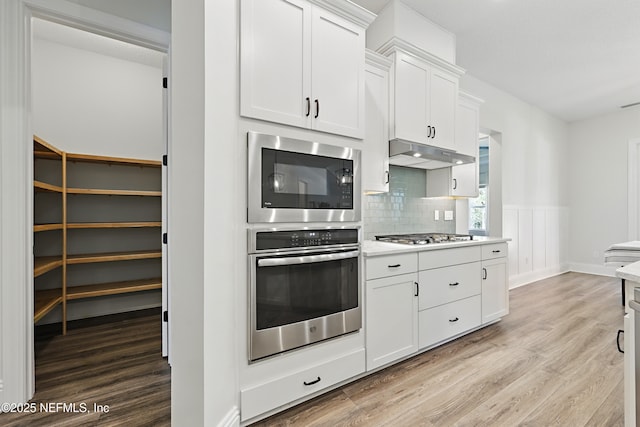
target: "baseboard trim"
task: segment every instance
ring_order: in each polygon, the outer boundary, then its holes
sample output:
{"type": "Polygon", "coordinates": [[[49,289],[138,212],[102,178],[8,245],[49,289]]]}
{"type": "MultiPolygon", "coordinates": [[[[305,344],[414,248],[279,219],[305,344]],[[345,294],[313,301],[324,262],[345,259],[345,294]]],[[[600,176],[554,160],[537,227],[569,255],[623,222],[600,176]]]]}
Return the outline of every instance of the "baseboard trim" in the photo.
{"type": "Polygon", "coordinates": [[[513,289],[555,276],[571,271],[568,265],[560,265],[555,267],[536,271],[510,277],[509,280],[509,289],[513,289]]]}
{"type": "Polygon", "coordinates": [[[569,270],[575,272],[597,275],[611,277],[616,277],[615,272],[618,267],[612,267],[601,265],[596,264],[578,263],[569,263],[569,270]]]}
{"type": "Polygon", "coordinates": [[[229,411],[222,420],[218,423],[218,427],[240,427],[240,414],[238,406],[233,406],[229,411]]]}

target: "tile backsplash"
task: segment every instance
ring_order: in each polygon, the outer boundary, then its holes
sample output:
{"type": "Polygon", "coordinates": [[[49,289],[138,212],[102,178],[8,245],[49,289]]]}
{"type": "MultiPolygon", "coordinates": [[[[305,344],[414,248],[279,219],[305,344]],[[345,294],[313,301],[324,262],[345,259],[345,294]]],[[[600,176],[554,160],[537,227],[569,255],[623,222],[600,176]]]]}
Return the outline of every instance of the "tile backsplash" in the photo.
{"type": "Polygon", "coordinates": [[[455,233],[455,220],[449,221],[444,221],[444,210],[455,211],[455,200],[449,199],[426,199],[426,170],[390,166],[390,180],[388,193],[364,196],[363,216],[364,238],[368,240],[375,239],[374,235],[404,233],[434,232],[455,233]],[[440,220],[434,220],[434,210],[439,210],[440,220]]]}

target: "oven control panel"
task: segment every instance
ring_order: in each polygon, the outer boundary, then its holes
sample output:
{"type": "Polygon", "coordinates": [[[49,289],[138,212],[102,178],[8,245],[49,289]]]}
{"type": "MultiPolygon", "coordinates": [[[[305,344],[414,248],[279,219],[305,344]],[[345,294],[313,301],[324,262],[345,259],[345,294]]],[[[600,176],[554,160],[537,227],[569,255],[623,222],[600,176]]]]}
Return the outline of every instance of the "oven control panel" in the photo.
{"type": "Polygon", "coordinates": [[[358,233],[359,229],[331,229],[299,230],[261,231],[256,233],[256,250],[265,250],[295,248],[338,245],[349,244],[356,244],[359,242],[358,233]]]}

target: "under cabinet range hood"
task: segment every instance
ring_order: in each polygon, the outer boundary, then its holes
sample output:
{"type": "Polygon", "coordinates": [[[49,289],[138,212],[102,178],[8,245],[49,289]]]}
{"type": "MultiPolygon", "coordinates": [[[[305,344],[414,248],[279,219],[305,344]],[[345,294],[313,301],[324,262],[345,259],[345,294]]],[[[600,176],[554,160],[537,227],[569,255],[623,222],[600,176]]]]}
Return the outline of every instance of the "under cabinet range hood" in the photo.
{"type": "Polygon", "coordinates": [[[475,157],[455,152],[455,151],[399,139],[394,139],[389,141],[389,163],[393,165],[424,169],[436,169],[465,164],[472,163],[476,161],[475,157]]]}

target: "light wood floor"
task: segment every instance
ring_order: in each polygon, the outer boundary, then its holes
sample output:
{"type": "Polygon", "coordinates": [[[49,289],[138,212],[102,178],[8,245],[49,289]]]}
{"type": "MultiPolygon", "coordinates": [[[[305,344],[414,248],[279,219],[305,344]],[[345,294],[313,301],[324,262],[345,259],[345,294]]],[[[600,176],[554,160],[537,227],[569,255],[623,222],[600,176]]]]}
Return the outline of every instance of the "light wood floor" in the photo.
{"type": "Polygon", "coordinates": [[[48,426],[170,426],[170,368],[161,354],[161,326],[159,309],[137,313],[134,318],[113,317],[106,319],[96,319],[80,327],[72,321],[67,336],[58,335],[60,330],[51,333],[39,331],[35,344],[36,358],[36,392],[32,402],[37,404],[76,403],[76,413],[60,410],[48,413],[40,411],[22,414],[10,413],[0,414],[0,426],[48,426]],[[109,406],[109,413],[93,412],[93,403],[109,406]],[[87,412],[83,413],[81,403],[87,404],[87,412]]]}
{"type": "Polygon", "coordinates": [[[620,304],[620,284],[617,279],[573,273],[569,273],[512,290],[510,294],[510,314],[498,323],[321,396],[256,424],[267,426],[485,426],[623,426],[623,356],[616,348],[616,332],[623,327],[623,308],[620,304]]]}

